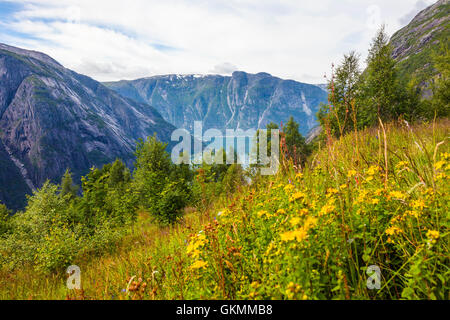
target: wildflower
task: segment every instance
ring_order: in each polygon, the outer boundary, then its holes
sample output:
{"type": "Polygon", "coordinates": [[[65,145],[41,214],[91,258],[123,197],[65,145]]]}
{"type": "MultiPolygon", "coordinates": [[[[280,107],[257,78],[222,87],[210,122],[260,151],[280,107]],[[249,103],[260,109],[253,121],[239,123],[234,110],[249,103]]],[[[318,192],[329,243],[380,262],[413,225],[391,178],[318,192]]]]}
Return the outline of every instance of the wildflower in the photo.
{"type": "Polygon", "coordinates": [[[291,202],[297,201],[298,199],[303,198],[306,196],[304,193],[300,192],[297,192],[291,196],[290,201],[291,202]]]}
{"type": "Polygon", "coordinates": [[[301,219],[297,217],[293,218],[290,220],[291,225],[295,227],[296,226],[300,223],[301,219]]]}
{"type": "Polygon", "coordinates": [[[330,204],[327,204],[323,207],[322,208],[319,214],[320,215],[325,215],[330,213],[334,211],[336,208],[333,204],[329,203],[330,204]]]}
{"type": "Polygon", "coordinates": [[[442,154],[442,157],[446,160],[450,159],[450,154],[446,152],[442,154]]]}
{"type": "Polygon", "coordinates": [[[300,210],[299,213],[300,216],[306,216],[308,213],[309,212],[308,209],[304,208],[300,210]]]}
{"type": "Polygon", "coordinates": [[[368,169],[367,174],[371,176],[372,176],[379,172],[380,169],[379,166],[372,166],[368,169]]]}
{"type": "Polygon", "coordinates": [[[304,229],[309,229],[316,226],[318,220],[316,219],[318,218],[308,217],[305,223],[304,229]]]}
{"type": "Polygon", "coordinates": [[[430,229],[427,233],[427,237],[428,239],[427,244],[428,248],[431,248],[433,244],[435,244],[440,237],[440,235],[439,231],[431,230],[430,229]]]}
{"type": "Polygon", "coordinates": [[[298,180],[302,179],[303,175],[300,171],[296,176],[296,177],[298,180]]]}
{"type": "Polygon", "coordinates": [[[277,212],[277,214],[286,214],[286,211],[283,209],[279,209],[277,212]]]}
{"type": "Polygon", "coordinates": [[[427,233],[427,238],[431,240],[432,240],[433,244],[434,243],[440,238],[440,234],[439,231],[429,230],[427,233]]]}
{"type": "Polygon", "coordinates": [[[406,161],[400,161],[396,166],[397,169],[403,169],[407,167],[408,166],[408,162],[406,161]]]}
{"type": "Polygon", "coordinates": [[[444,179],[448,176],[444,173],[438,173],[440,174],[436,175],[436,180],[439,180],[444,179]]]}
{"type": "Polygon", "coordinates": [[[262,217],[266,215],[268,215],[267,211],[261,210],[263,211],[259,211],[257,214],[258,217],[262,217]]]}
{"type": "Polygon", "coordinates": [[[340,186],[340,189],[344,190],[345,189],[348,187],[347,184],[344,184],[340,186]]]}
{"type": "Polygon", "coordinates": [[[349,178],[351,178],[357,175],[357,171],[353,170],[349,170],[347,176],[349,178]]]}
{"type": "Polygon", "coordinates": [[[402,199],[406,198],[406,195],[404,194],[400,191],[392,191],[389,193],[389,197],[391,198],[398,199],[402,199]]]}
{"type": "Polygon", "coordinates": [[[446,162],[442,160],[442,161],[437,162],[434,166],[436,170],[440,170],[446,163],[446,162]]]}
{"type": "Polygon", "coordinates": [[[419,212],[412,210],[413,211],[409,210],[405,212],[404,215],[405,217],[410,216],[410,217],[419,218],[420,214],[419,212]]]}
{"type": "Polygon", "coordinates": [[[287,193],[292,192],[290,191],[294,190],[294,186],[291,184],[289,184],[284,187],[284,191],[287,193]]]}
{"type": "Polygon", "coordinates": [[[387,235],[392,236],[393,236],[397,234],[403,233],[403,231],[399,228],[395,226],[393,226],[389,228],[385,231],[387,235]]]}
{"type": "Polygon", "coordinates": [[[190,268],[193,270],[195,270],[199,269],[206,268],[206,267],[208,264],[207,262],[200,260],[196,261],[193,265],[192,264],[190,268]]]}
{"type": "Polygon", "coordinates": [[[327,197],[330,197],[334,195],[334,194],[338,194],[340,192],[337,189],[333,188],[329,188],[327,191],[327,197]]]}
{"type": "Polygon", "coordinates": [[[298,242],[300,242],[307,238],[307,232],[304,228],[300,228],[294,231],[286,232],[281,235],[281,240],[285,242],[296,240],[298,242]]]}
{"type": "Polygon", "coordinates": [[[380,200],[376,198],[372,199],[371,200],[371,204],[375,205],[379,204],[380,200]]]}
{"type": "Polygon", "coordinates": [[[415,200],[411,202],[411,204],[412,208],[417,209],[423,210],[423,209],[427,207],[425,204],[424,200],[420,199],[419,200],[415,200]]]}

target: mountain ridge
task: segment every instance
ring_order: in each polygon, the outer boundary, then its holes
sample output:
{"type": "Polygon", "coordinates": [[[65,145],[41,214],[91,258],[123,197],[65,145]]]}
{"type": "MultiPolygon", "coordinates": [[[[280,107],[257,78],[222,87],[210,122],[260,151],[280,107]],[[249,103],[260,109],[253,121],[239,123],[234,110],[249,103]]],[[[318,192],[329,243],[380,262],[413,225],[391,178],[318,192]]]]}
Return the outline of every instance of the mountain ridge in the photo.
{"type": "Polygon", "coordinates": [[[29,194],[31,189],[40,187],[47,179],[57,183],[67,167],[72,170],[77,181],[94,166],[98,167],[119,158],[129,165],[133,163],[136,140],[152,135],[156,132],[161,141],[168,142],[174,127],[164,121],[158,112],[150,106],[123,97],[96,81],[66,68],[45,54],[0,44],[0,154],[3,165],[0,169],[0,201],[5,202],[11,209],[21,209],[25,203],[25,194],[29,194]],[[14,183],[19,180],[21,200],[13,200],[9,191],[14,183]]]}
{"type": "Polygon", "coordinates": [[[125,80],[103,83],[108,87],[129,98],[150,104],[158,110],[165,120],[177,127],[192,131],[194,121],[202,121],[205,129],[215,128],[220,130],[229,129],[257,129],[264,128],[268,123],[273,122],[280,124],[288,120],[291,115],[300,123],[300,130],[305,135],[317,125],[315,114],[320,104],[327,101],[327,94],[321,87],[292,80],[285,80],[263,72],[252,74],[241,71],[236,71],[230,76],[216,75],[212,74],[204,75],[191,74],[185,75],[170,74],[147,77],[134,80],[125,80]]]}

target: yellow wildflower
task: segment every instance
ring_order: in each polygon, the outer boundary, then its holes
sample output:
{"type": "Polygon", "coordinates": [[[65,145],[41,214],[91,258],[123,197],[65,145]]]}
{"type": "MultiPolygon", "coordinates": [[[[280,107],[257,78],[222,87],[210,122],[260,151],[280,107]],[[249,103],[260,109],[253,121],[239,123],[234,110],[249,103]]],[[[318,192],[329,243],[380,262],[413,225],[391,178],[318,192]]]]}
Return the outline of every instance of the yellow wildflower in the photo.
{"type": "Polygon", "coordinates": [[[299,212],[299,215],[302,216],[306,216],[308,213],[309,212],[308,209],[304,208],[305,209],[301,209],[299,212]]]}
{"type": "Polygon", "coordinates": [[[318,219],[313,217],[308,217],[305,223],[304,229],[309,229],[316,226],[318,219]]]}
{"type": "Polygon", "coordinates": [[[422,210],[427,207],[425,204],[424,200],[420,199],[419,200],[415,200],[411,202],[411,206],[415,209],[419,209],[422,210]]]}
{"type": "Polygon", "coordinates": [[[440,170],[446,163],[447,162],[443,161],[444,160],[438,162],[434,165],[436,170],[440,170]]]}
{"type": "Polygon", "coordinates": [[[277,214],[286,214],[286,211],[283,209],[279,209],[277,212],[277,214]]]}
{"type": "Polygon", "coordinates": [[[338,194],[340,192],[337,189],[333,188],[329,188],[327,191],[327,197],[330,197],[334,195],[334,194],[338,194]]]}
{"type": "Polygon", "coordinates": [[[367,174],[372,176],[379,172],[380,169],[379,166],[372,166],[368,169],[367,174]]]}
{"type": "Polygon", "coordinates": [[[258,217],[262,217],[268,215],[267,211],[261,210],[263,211],[259,211],[257,214],[258,217]]]}
{"type": "Polygon", "coordinates": [[[395,226],[393,226],[389,228],[385,231],[387,235],[392,236],[393,236],[397,234],[403,233],[403,231],[399,228],[395,226]]]}
{"type": "Polygon", "coordinates": [[[288,193],[292,191],[293,189],[294,191],[294,186],[291,184],[289,184],[284,187],[284,191],[288,193]]]}
{"type": "Polygon", "coordinates": [[[207,262],[200,260],[199,260],[194,263],[194,264],[190,266],[190,269],[194,270],[198,269],[207,268],[205,267],[209,264],[207,262]]]}
{"type": "Polygon", "coordinates": [[[281,235],[281,239],[284,243],[285,242],[296,240],[298,242],[300,242],[307,238],[307,232],[304,228],[300,228],[294,231],[289,231],[282,234],[281,235]]]}
{"type": "Polygon", "coordinates": [[[349,178],[351,178],[357,175],[357,171],[353,170],[349,170],[347,176],[349,178]]]}
{"type": "Polygon", "coordinates": [[[290,220],[291,225],[295,227],[296,226],[300,223],[301,219],[297,217],[295,217],[290,220]]]}
{"type": "Polygon", "coordinates": [[[403,169],[407,167],[409,163],[406,161],[400,161],[396,166],[397,169],[403,169]]]}
{"type": "Polygon", "coordinates": [[[331,204],[327,204],[323,207],[322,208],[319,214],[320,215],[325,215],[330,213],[334,211],[337,208],[333,205],[331,204]]]}
{"type": "Polygon", "coordinates": [[[435,241],[439,239],[440,238],[440,234],[439,231],[429,230],[427,233],[427,238],[435,241]]]}
{"type": "Polygon", "coordinates": [[[290,201],[291,202],[297,201],[298,199],[303,198],[306,196],[304,193],[300,192],[297,192],[295,193],[291,196],[290,201]]]}
{"type": "Polygon", "coordinates": [[[391,198],[398,199],[402,199],[406,198],[406,195],[400,191],[392,191],[389,193],[389,197],[391,198]]]}

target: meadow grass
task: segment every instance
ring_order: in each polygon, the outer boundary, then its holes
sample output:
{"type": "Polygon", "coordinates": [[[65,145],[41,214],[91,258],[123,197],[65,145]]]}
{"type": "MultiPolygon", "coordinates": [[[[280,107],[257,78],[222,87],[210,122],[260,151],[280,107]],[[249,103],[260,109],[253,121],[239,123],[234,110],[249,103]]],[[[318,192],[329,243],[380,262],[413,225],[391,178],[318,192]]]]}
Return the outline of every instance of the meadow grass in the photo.
{"type": "Polygon", "coordinates": [[[144,211],[140,212],[138,221],[111,253],[98,257],[87,257],[73,263],[81,267],[82,290],[70,291],[65,286],[65,273],[39,274],[31,267],[9,273],[0,270],[0,299],[449,299],[449,199],[450,155],[449,136],[450,121],[445,119],[434,123],[411,126],[406,123],[383,125],[377,128],[351,133],[339,139],[331,139],[319,147],[302,170],[296,169],[290,162],[283,160],[279,174],[240,188],[231,196],[218,199],[211,208],[200,212],[194,209],[188,210],[180,222],[170,227],[162,228],[155,225],[144,211]],[[380,270],[379,282],[369,270],[380,270]]]}

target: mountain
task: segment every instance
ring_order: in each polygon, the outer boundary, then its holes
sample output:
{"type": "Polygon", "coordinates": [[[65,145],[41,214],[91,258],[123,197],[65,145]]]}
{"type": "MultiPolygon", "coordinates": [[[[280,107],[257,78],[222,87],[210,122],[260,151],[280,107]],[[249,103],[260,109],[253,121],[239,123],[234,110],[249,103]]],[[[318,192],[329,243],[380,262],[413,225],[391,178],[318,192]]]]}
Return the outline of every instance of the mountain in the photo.
{"type": "Polygon", "coordinates": [[[300,131],[305,135],[317,125],[316,116],[320,103],[327,101],[327,93],[318,86],[305,84],[290,80],[283,80],[266,73],[250,74],[243,72],[234,72],[232,76],[210,75],[173,75],[157,76],[131,81],[112,82],[104,84],[124,96],[140,102],[150,104],[160,112],[164,119],[179,128],[184,128],[193,131],[194,121],[203,121],[204,130],[215,128],[222,130],[227,129],[252,129],[264,128],[270,121],[279,124],[287,121],[291,114],[300,125],[300,131]]]}
{"type": "Polygon", "coordinates": [[[426,87],[426,84],[437,75],[437,71],[434,69],[432,55],[439,48],[441,44],[449,43],[450,39],[450,0],[441,0],[422,11],[406,26],[393,35],[391,39],[391,44],[393,48],[393,57],[396,59],[401,78],[406,78],[411,75],[415,76],[422,87],[426,87]]]}
{"type": "Polygon", "coordinates": [[[32,189],[40,187],[47,180],[58,181],[67,168],[71,169],[76,179],[88,172],[91,167],[97,167],[120,158],[131,166],[136,140],[156,133],[162,141],[169,141],[173,126],[166,122],[156,110],[150,106],[121,96],[95,80],[67,69],[45,54],[0,44],[0,200],[12,209],[24,208],[25,197],[32,189]]]}

